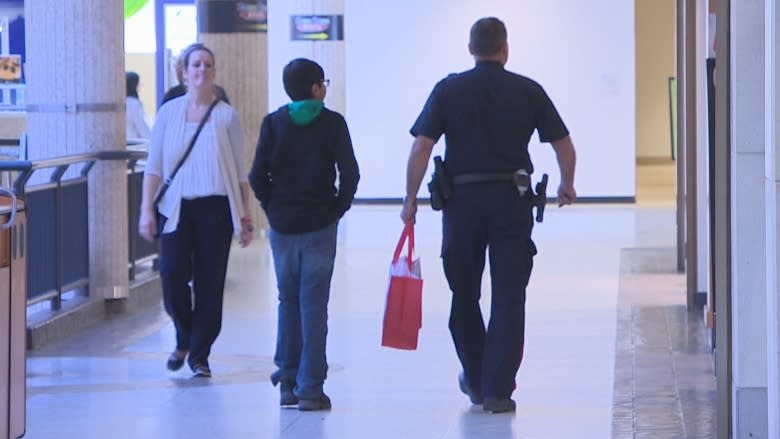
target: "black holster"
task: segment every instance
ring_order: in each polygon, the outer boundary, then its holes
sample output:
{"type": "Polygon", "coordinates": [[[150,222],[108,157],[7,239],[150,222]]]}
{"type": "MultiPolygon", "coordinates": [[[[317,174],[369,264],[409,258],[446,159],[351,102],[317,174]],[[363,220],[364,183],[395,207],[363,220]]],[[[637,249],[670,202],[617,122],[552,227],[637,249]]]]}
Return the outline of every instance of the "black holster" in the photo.
{"type": "Polygon", "coordinates": [[[452,188],[452,183],[447,171],[445,164],[440,156],[434,156],[434,171],[432,175],[431,180],[428,184],[428,189],[430,193],[431,206],[433,210],[442,210],[451,194],[452,188]]]}
{"type": "Polygon", "coordinates": [[[541,181],[537,183],[535,189],[535,193],[532,192],[532,203],[536,208],[536,221],[540,223],[543,221],[545,208],[547,201],[546,190],[548,182],[548,174],[543,174],[541,181]]]}

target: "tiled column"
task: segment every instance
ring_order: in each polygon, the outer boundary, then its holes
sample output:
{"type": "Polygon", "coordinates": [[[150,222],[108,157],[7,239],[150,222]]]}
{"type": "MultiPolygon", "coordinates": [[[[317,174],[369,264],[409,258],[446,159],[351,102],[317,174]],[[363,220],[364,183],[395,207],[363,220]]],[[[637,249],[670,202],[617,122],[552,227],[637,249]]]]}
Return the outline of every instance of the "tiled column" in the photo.
{"type": "Polygon", "coordinates": [[[780,260],[777,238],[780,225],[778,218],[778,192],[780,188],[777,171],[780,167],[778,148],[778,131],[780,131],[780,119],[778,119],[777,105],[780,100],[780,86],[777,68],[780,14],[775,0],[766,0],[766,36],[765,40],[766,56],[766,100],[765,109],[766,137],[766,178],[765,183],[766,205],[766,236],[767,278],[767,375],[768,437],[780,439],[780,295],[777,290],[780,283],[778,264],[780,260]]]}
{"type": "Polygon", "coordinates": [[[740,0],[731,3],[731,136],[731,157],[732,271],[733,407],[734,438],[767,437],[767,405],[766,256],[765,159],[765,135],[764,112],[765,99],[764,40],[764,0],[740,0]]]}
{"type": "MultiPolygon", "coordinates": [[[[123,36],[124,28],[122,0],[36,0],[25,2],[27,61],[26,66],[28,112],[27,116],[28,152],[31,160],[102,150],[125,150],[125,90],[123,36]]],[[[125,162],[101,162],[89,173],[89,253],[91,294],[111,299],[128,297],[128,210],[126,166],[125,162]]]]}
{"type": "MultiPolygon", "coordinates": [[[[215,53],[217,73],[216,82],[225,89],[232,105],[240,116],[245,136],[245,156],[247,173],[253,160],[262,119],[268,112],[268,40],[266,32],[207,33],[199,29],[199,41],[203,43],[215,53]]],[[[260,208],[253,195],[250,195],[251,215],[258,231],[268,230],[267,218],[260,208]]],[[[197,4],[200,13],[209,1],[226,2],[222,0],[199,0],[197,4]]],[[[255,2],[243,2],[251,4],[255,2]]]]}

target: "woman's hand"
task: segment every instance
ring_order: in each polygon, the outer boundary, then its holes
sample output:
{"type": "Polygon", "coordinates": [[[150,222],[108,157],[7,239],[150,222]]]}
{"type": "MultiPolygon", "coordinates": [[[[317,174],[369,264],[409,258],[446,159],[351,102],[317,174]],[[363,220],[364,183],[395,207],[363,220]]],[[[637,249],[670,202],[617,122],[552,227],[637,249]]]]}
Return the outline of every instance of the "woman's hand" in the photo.
{"type": "Polygon", "coordinates": [[[241,219],[241,230],[239,238],[239,242],[242,247],[247,247],[251,242],[253,238],[254,234],[254,228],[251,222],[251,219],[247,217],[241,219]]]}
{"type": "Polygon", "coordinates": [[[155,213],[152,209],[142,209],[139,220],[138,228],[138,232],[141,237],[148,241],[152,242],[155,240],[157,232],[157,221],[155,213]]]}

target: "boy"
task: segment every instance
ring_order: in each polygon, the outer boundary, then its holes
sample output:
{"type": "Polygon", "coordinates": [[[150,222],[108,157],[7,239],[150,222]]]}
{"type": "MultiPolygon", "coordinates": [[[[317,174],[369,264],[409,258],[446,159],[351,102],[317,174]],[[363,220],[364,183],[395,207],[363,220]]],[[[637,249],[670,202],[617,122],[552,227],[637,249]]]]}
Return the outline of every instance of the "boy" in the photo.
{"type": "Polygon", "coordinates": [[[358,184],[359,172],[347,126],[343,116],[324,107],[328,82],[321,67],[311,60],[299,58],[292,61],[283,69],[283,81],[285,90],[292,101],[264,118],[249,181],[268,218],[270,225],[270,239],[279,293],[277,344],[274,360],[279,369],[271,375],[272,384],[280,386],[280,406],[297,405],[299,410],[329,410],[332,404],[322,388],[327,372],[326,352],[327,308],[336,250],[337,225],[339,220],[350,207],[358,184]],[[338,190],[335,185],[337,174],[338,169],[338,190]]]}

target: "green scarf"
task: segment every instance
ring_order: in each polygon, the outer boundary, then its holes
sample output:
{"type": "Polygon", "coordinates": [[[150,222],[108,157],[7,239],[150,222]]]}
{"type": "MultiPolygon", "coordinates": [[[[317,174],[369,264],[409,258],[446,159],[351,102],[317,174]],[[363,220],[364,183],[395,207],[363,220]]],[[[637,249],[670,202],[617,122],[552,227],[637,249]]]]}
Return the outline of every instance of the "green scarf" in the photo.
{"type": "Polygon", "coordinates": [[[324,101],[311,99],[309,100],[294,101],[288,105],[288,111],[293,123],[299,126],[304,126],[309,124],[319,116],[324,105],[324,101]]]}

